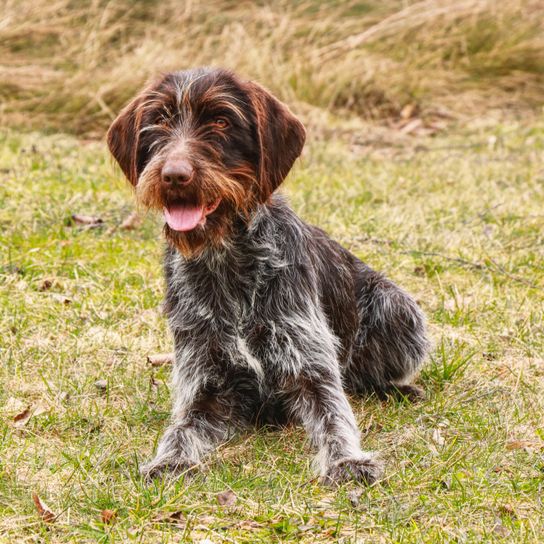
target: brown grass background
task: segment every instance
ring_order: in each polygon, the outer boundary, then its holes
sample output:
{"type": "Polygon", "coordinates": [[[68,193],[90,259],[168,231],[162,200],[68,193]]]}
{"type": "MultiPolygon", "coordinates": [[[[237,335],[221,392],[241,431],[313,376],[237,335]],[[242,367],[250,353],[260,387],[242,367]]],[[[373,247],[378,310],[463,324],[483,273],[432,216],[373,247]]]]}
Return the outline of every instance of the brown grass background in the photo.
{"type": "Polygon", "coordinates": [[[324,115],[340,120],[356,117],[389,122],[418,113],[418,117],[456,119],[496,110],[518,115],[541,108],[544,103],[544,2],[540,0],[385,0],[312,2],[284,0],[266,2],[146,0],[131,2],[127,0],[4,0],[0,2],[0,123],[21,128],[67,132],[88,136],[101,136],[116,112],[146,80],[160,72],[200,65],[225,66],[264,84],[307,117],[319,118],[324,115]]]}

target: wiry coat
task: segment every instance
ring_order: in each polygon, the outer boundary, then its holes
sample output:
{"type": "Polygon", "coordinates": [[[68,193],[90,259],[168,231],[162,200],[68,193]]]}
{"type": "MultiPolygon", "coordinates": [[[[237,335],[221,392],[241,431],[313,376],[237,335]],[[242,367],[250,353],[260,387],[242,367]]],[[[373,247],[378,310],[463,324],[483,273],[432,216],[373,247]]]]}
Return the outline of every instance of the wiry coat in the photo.
{"type": "MultiPolygon", "coordinates": [[[[406,384],[423,360],[427,347],[424,317],[411,297],[390,281],[367,266],[317,228],[302,222],[281,196],[268,196],[285,176],[299,151],[262,198],[253,190],[250,213],[224,212],[225,223],[217,227],[222,237],[201,234],[202,238],[194,241],[199,251],[188,251],[188,238],[179,243],[179,233],[174,233],[165,254],[166,300],[165,307],[175,345],[173,380],[174,403],[172,421],[161,441],[155,458],[141,469],[150,478],[166,471],[180,472],[196,465],[218,444],[228,438],[233,431],[255,424],[302,422],[318,452],[317,460],[323,480],[337,483],[351,478],[371,482],[379,476],[381,465],[371,454],[360,449],[359,431],[345,393],[384,392],[396,390],[408,395],[417,394],[417,388],[406,384]]],[[[247,104],[249,123],[258,114],[247,104]]],[[[259,161],[259,167],[274,168],[272,162],[259,161]]],[[[145,178],[146,161],[139,167],[145,178]]]]}

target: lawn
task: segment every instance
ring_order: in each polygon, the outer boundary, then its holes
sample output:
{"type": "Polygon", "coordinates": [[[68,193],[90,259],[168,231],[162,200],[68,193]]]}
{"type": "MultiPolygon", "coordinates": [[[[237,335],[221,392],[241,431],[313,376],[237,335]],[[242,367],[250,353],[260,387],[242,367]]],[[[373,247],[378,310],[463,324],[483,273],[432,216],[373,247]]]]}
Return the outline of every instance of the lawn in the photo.
{"type": "Polygon", "coordinates": [[[428,316],[434,347],[418,381],[427,390],[428,400],[412,405],[405,402],[352,399],[366,448],[379,451],[386,464],[386,479],[370,488],[350,485],[332,490],[319,485],[310,468],[311,453],[302,429],[250,432],[223,446],[195,478],[146,486],[138,474],[138,465],[150,457],[169,416],[169,366],[151,367],[146,356],[172,349],[162,310],[160,218],[149,215],[132,231],[119,226],[133,210],[131,191],[112,166],[103,143],[8,130],[0,132],[0,415],[0,542],[373,542],[544,542],[544,239],[544,119],[538,117],[527,122],[479,120],[434,136],[393,138],[370,130],[358,138],[344,134],[320,139],[310,131],[306,153],[283,187],[296,210],[307,220],[321,226],[361,258],[415,294],[428,316]],[[72,222],[73,214],[94,215],[104,221],[94,227],[72,222]],[[36,508],[33,493],[46,503],[51,515],[36,508]]]}

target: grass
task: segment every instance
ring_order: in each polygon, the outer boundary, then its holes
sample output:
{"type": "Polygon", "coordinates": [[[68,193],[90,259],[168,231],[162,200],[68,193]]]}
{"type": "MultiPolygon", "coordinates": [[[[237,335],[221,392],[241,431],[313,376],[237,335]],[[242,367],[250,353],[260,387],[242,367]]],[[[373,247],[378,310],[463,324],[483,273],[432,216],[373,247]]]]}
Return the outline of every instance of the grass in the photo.
{"type": "Polygon", "coordinates": [[[544,119],[529,122],[473,123],[443,135],[390,141],[367,132],[364,142],[345,138],[317,141],[312,135],[305,156],[284,187],[296,209],[309,221],[320,225],[359,256],[413,292],[428,314],[435,348],[419,379],[428,392],[428,400],[416,405],[367,399],[353,402],[367,448],[380,451],[387,464],[387,479],[371,488],[326,489],[317,484],[310,469],[310,451],[302,429],[244,435],[219,450],[202,473],[189,481],[159,482],[147,488],[137,474],[137,465],[150,456],[169,415],[168,367],[150,368],[145,355],[170,350],[171,343],[159,308],[162,296],[160,222],[151,215],[133,232],[118,227],[132,209],[130,190],[112,169],[103,144],[5,129],[0,135],[0,356],[0,542],[295,542],[543,542],[544,536],[542,489],[544,482],[544,239],[544,119]],[[72,213],[94,214],[105,220],[102,227],[90,228],[69,224],[72,213]],[[57,517],[53,524],[42,521],[31,498],[36,492],[57,517]],[[220,505],[221,494],[230,489],[237,497],[234,505],[220,505]],[[114,522],[102,522],[103,510],[115,510],[114,522]],[[29,406],[33,412],[31,419],[13,420],[29,406]]]}
{"type": "Polygon", "coordinates": [[[268,86],[276,95],[293,105],[309,119],[320,118],[324,111],[344,120],[354,115],[396,123],[405,107],[418,113],[428,126],[498,108],[515,110],[518,115],[544,105],[544,5],[541,0],[375,0],[326,1],[284,0],[261,2],[150,0],[135,2],[127,0],[3,0],[0,19],[0,122],[27,128],[101,136],[117,111],[147,79],[162,71],[212,64],[231,68],[268,86]]]}

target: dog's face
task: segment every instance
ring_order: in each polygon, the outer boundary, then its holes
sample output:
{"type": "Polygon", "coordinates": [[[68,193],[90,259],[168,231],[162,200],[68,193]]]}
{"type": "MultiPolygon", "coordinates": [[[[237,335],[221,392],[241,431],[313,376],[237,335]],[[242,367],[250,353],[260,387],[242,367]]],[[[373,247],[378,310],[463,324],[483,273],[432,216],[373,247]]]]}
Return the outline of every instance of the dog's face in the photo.
{"type": "Polygon", "coordinates": [[[248,217],[259,203],[264,203],[283,180],[300,154],[305,140],[305,132],[302,125],[285,106],[259,85],[241,80],[231,73],[223,70],[198,69],[168,74],[146,88],[121,112],[108,131],[107,139],[110,151],[135,189],[138,201],[147,207],[164,212],[166,237],[185,255],[194,255],[208,245],[219,245],[228,235],[236,217],[248,217]]]}

